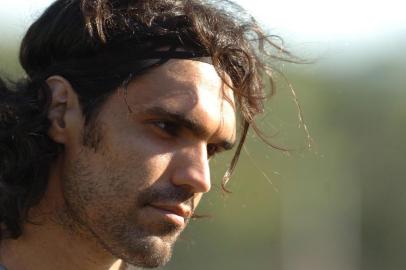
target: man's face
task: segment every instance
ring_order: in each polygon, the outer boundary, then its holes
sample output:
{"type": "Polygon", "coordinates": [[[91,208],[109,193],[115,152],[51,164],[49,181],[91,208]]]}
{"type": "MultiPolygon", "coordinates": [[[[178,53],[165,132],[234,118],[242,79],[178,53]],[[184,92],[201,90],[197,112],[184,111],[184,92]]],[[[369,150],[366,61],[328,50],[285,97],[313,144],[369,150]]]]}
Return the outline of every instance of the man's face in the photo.
{"type": "Polygon", "coordinates": [[[143,267],[152,267],[162,265],[169,260],[174,242],[187,223],[203,194],[210,190],[210,175],[208,161],[211,155],[228,147],[235,141],[235,115],[232,91],[222,83],[213,66],[203,62],[188,60],[170,60],[165,64],[140,77],[129,85],[127,95],[121,90],[110,97],[102,107],[92,130],[91,141],[83,144],[83,127],[78,130],[65,145],[62,186],[66,205],[64,212],[64,220],[70,220],[69,228],[93,239],[103,248],[115,256],[129,263],[143,267]]]}

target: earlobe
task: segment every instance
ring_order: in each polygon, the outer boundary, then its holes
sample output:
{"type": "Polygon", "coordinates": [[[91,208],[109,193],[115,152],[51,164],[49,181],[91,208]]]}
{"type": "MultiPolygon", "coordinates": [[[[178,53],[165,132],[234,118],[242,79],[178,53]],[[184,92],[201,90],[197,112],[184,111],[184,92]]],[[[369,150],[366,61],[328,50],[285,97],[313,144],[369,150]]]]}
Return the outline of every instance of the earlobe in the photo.
{"type": "Polygon", "coordinates": [[[50,89],[52,101],[51,102],[48,113],[48,117],[51,123],[48,134],[54,141],[61,144],[65,144],[68,137],[68,132],[67,115],[70,110],[80,110],[79,105],[77,100],[77,96],[70,84],[66,79],[60,76],[50,76],[46,81],[50,89]]]}

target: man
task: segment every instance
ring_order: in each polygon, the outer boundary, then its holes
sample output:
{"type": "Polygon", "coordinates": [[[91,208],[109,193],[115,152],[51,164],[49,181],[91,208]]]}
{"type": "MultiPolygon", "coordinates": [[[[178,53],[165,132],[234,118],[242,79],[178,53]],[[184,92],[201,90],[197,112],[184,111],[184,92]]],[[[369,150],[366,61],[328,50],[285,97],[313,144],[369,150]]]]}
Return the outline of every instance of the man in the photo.
{"type": "Polygon", "coordinates": [[[217,153],[231,149],[239,136],[235,155],[223,182],[227,181],[233,171],[250,125],[254,125],[254,116],[261,112],[264,93],[262,78],[267,69],[261,61],[261,52],[266,54],[263,44],[277,46],[267,39],[254,21],[232,19],[230,7],[238,11],[234,5],[225,2],[218,6],[196,1],[152,0],[148,1],[78,0],[57,0],[31,25],[22,42],[20,53],[20,61],[28,76],[9,91],[3,82],[0,86],[0,216],[1,229],[0,262],[7,270],[88,269],[125,269],[126,265],[153,267],[164,265],[170,258],[173,245],[191,217],[203,194],[210,190],[209,160],[217,153]],[[236,114],[241,118],[241,133],[237,137],[236,114]]]}

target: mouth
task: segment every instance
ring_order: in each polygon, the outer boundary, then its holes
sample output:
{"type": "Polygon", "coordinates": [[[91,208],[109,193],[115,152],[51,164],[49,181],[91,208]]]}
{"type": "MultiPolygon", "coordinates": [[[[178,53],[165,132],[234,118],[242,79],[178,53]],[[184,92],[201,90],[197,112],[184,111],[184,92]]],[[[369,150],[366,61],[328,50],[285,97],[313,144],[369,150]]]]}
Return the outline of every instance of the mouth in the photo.
{"type": "Polygon", "coordinates": [[[172,223],[181,227],[185,226],[186,222],[186,220],[190,218],[192,214],[191,208],[181,204],[166,204],[154,203],[147,206],[151,208],[156,212],[164,219],[169,222],[172,223]]]}

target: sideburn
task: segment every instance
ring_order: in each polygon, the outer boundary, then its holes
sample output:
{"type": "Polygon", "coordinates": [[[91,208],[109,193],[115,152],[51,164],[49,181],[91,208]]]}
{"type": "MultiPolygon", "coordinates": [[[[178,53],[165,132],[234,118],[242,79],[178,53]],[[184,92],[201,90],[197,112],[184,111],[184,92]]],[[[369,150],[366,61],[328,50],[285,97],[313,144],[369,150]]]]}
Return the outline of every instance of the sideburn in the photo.
{"type": "Polygon", "coordinates": [[[83,142],[82,140],[83,145],[91,149],[96,153],[99,149],[100,144],[103,138],[103,132],[100,124],[97,120],[97,116],[92,118],[86,125],[83,131],[83,142]]]}

